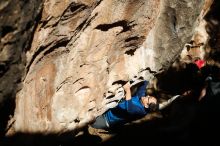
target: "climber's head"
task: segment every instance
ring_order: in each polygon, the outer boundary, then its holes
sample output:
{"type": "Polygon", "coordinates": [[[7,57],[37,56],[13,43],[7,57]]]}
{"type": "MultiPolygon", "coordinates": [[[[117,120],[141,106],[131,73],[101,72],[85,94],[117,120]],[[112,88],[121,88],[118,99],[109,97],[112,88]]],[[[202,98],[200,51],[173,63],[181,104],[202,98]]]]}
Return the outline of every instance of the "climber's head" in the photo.
{"type": "Polygon", "coordinates": [[[141,101],[144,107],[150,111],[153,111],[151,112],[156,111],[157,111],[159,106],[157,105],[159,105],[156,97],[147,95],[147,96],[141,98],[141,101]]]}

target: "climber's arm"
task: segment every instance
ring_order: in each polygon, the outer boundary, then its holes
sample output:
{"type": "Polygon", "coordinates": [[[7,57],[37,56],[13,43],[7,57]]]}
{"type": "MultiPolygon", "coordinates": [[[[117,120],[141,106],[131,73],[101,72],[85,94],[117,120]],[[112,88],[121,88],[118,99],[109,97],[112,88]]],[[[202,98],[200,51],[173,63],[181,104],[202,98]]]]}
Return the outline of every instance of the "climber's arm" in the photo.
{"type": "Polygon", "coordinates": [[[126,93],[125,98],[125,100],[130,100],[131,99],[131,95],[130,84],[128,81],[123,87],[126,93]]]}

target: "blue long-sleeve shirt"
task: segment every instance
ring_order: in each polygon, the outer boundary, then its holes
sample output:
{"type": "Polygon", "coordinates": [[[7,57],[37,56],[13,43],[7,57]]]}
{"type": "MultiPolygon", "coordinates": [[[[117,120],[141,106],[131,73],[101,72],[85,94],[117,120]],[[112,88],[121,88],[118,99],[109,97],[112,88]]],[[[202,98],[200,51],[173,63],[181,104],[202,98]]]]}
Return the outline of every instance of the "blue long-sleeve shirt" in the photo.
{"type": "Polygon", "coordinates": [[[144,107],[141,102],[141,97],[146,96],[146,89],[148,82],[146,81],[144,81],[137,91],[132,97],[130,100],[124,100],[117,105],[116,107],[109,110],[104,114],[106,120],[110,127],[111,127],[117,124],[118,125],[122,125],[128,122],[144,117],[149,111],[149,110],[144,107]]]}

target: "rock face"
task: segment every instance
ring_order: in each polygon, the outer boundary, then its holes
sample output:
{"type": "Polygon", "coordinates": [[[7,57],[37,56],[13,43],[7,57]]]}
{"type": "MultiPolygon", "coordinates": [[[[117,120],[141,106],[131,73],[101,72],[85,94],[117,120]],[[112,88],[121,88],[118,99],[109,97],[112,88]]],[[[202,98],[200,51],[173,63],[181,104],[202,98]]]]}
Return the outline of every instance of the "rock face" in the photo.
{"type": "Polygon", "coordinates": [[[10,0],[6,1],[0,1],[0,11],[1,15],[0,20],[0,102],[6,96],[15,95],[16,90],[14,90],[16,83],[21,82],[21,77],[24,72],[25,63],[26,61],[25,56],[25,52],[28,48],[30,43],[34,27],[39,15],[40,11],[41,0],[33,1],[26,3],[22,1],[17,0],[15,1],[10,0]],[[14,5],[15,2],[18,5],[14,5]]]}
{"type": "Polygon", "coordinates": [[[8,0],[6,1],[4,0],[0,2],[0,131],[0,135],[4,131],[3,129],[7,123],[8,115],[13,114],[14,110],[14,98],[17,92],[17,91],[21,89],[21,85],[25,71],[26,58],[25,52],[30,46],[33,34],[33,31],[36,26],[36,22],[38,22],[42,6],[42,0],[31,0],[27,1],[13,0],[8,0]]]}
{"type": "Polygon", "coordinates": [[[23,86],[16,96],[16,107],[14,115],[14,123],[11,128],[15,132],[35,132],[52,133],[70,131],[81,127],[91,122],[105,106],[103,102],[105,95],[111,88],[115,88],[123,81],[128,81],[136,76],[151,79],[154,73],[164,70],[171,65],[180,53],[185,43],[190,41],[196,27],[203,16],[205,5],[205,0],[187,0],[183,1],[175,0],[101,0],[74,0],[70,1],[56,0],[44,0],[42,14],[34,34],[31,46],[20,53],[25,53],[26,61],[26,74],[24,77],[23,86]]]}

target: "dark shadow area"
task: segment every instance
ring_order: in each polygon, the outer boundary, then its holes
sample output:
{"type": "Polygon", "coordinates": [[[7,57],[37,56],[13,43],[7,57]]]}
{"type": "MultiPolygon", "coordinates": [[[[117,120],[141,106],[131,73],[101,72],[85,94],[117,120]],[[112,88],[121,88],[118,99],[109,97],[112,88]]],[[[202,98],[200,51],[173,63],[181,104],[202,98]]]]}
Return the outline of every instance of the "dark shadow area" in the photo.
{"type": "Polygon", "coordinates": [[[185,91],[190,90],[199,90],[203,84],[202,83],[204,79],[205,78],[200,78],[198,73],[199,69],[195,64],[191,63],[177,63],[177,65],[170,67],[168,70],[157,75],[156,76],[159,82],[157,84],[157,88],[160,90],[162,90],[168,94],[176,95],[177,94],[183,94],[185,91]]]}
{"type": "Polygon", "coordinates": [[[1,146],[31,146],[73,146],[73,145],[82,146],[91,144],[94,145],[98,145],[102,139],[98,136],[87,134],[80,135],[75,138],[74,137],[74,132],[68,132],[70,133],[65,133],[60,135],[58,134],[50,134],[46,135],[40,134],[17,133],[16,135],[10,137],[6,137],[1,140],[0,143],[1,146]]]}
{"type": "Polygon", "coordinates": [[[13,98],[6,98],[6,101],[5,99],[4,104],[1,104],[0,107],[0,140],[3,136],[4,137],[6,129],[7,131],[7,126],[9,119],[10,121],[10,116],[13,116],[15,108],[15,102],[13,98]]]}
{"type": "Polygon", "coordinates": [[[111,24],[102,24],[98,25],[95,29],[98,29],[102,31],[107,31],[112,28],[120,26],[123,27],[123,31],[127,31],[131,29],[131,26],[127,25],[130,23],[125,20],[120,20],[122,21],[115,22],[111,24]]]}
{"type": "MultiPolygon", "coordinates": [[[[216,0],[214,0],[209,12],[208,12],[204,18],[207,21],[206,30],[211,39],[210,38],[208,43],[212,49],[210,53],[215,55],[216,51],[220,51],[220,24],[219,26],[220,20],[219,10],[220,6],[220,1],[216,0]]],[[[216,55],[217,59],[216,57],[215,59],[219,61],[220,61],[220,57],[218,56],[217,58],[217,55],[216,53],[216,55]]]]}

